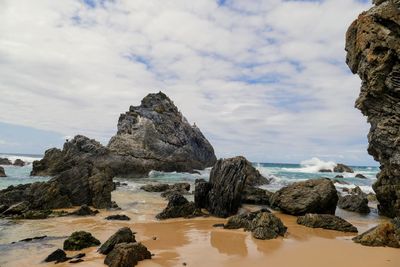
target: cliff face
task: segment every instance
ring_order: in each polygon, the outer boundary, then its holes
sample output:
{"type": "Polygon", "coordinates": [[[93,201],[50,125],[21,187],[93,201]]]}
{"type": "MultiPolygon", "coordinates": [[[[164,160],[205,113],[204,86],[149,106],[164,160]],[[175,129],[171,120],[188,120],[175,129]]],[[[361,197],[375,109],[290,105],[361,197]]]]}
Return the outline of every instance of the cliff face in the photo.
{"type": "Polygon", "coordinates": [[[212,166],[216,161],[213,148],[197,127],[190,125],[172,102],[164,93],[148,94],[142,101],[140,106],[131,106],[128,111],[120,116],[118,123],[118,132],[109,142],[108,147],[112,152],[119,155],[128,156],[146,161],[150,161],[153,169],[164,171],[189,171],[193,169],[201,169],[212,166]]]}
{"type": "Polygon", "coordinates": [[[368,135],[369,145],[368,151],[381,165],[381,171],[378,175],[378,180],[373,187],[380,203],[378,207],[381,214],[391,217],[400,216],[400,0],[374,0],[375,6],[359,15],[358,19],[353,22],[347,31],[346,38],[347,63],[353,73],[357,73],[362,81],[361,91],[355,105],[367,117],[371,127],[368,135]]]}

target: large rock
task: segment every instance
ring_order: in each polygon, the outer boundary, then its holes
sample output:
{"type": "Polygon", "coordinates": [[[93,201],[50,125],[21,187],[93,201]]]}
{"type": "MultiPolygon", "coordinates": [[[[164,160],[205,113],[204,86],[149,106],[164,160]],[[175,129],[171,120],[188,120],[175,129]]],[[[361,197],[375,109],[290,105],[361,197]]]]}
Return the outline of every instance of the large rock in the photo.
{"type": "Polygon", "coordinates": [[[112,251],[105,257],[104,263],[110,267],[131,267],[137,265],[138,262],[147,259],[151,259],[151,254],[143,244],[139,243],[121,243],[116,245],[112,251]]]}
{"type": "Polygon", "coordinates": [[[274,194],[272,193],[267,190],[255,187],[247,186],[246,186],[243,191],[242,196],[242,203],[246,204],[261,205],[269,205],[270,203],[270,197],[274,194]]]}
{"type": "Polygon", "coordinates": [[[334,167],[333,171],[336,172],[342,173],[345,172],[352,173],[354,172],[353,169],[352,169],[348,166],[344,164],[339,163],[334,167]]]}
{"type": "Polygon", "coordinates": [[[117,244],[122,243],[127,243],[136,242],[135,237],[133,233],[130,228],[126,227],[124,227],[120,229],[114,234],[104,243],[102,245],[98,250],[101,254],[107,254],[112,251],[117,244]]]}
{"type": "Polygon", "coordinates": [[[7,158],[0,158],[0,165],[12,165],[12,162],[7,158]]]}
{"type": "Polygon", "coordinates": [[[313,228],[320,228],[339,231],[346,232],[358,232],[356,227],[351,224],[345,220],[337,216],[329,214],[314,214],[308,213],[307,215],[301,216],[297,218],[297,222],[298,224],[313,228]]]}
{"type": "Polygon", "coordinates": [[[52,252],[52,253],[48,255],[44,261],[47,262],[54,262],[52,261],[59,262],[64,262],[68,260],[69,259],[66,254],[64,250],[60,249],[58,249],[52,252]]]}
{"type": "Polygon", "coordinates": [[[7,177],[5,173],[5,172],[4,168],[0,166],[0,177],[7,177]]]}
{"type": "Polygon", "coordinates": [[[160,92],[159,93],[147,95],[142,101],[140,106],[131,106],[128,111],[120,116],[118,123],[118,131],[116,135],[112,137],[108,145],[110,150],[117,154],[130,156],[137,159],[141,159],[141,164],[149,170],[170,171],[178,171],[183,172],[195,169],[203,169],[211,166],[215,163],[216,159],[213,148],[196,125],[190,125],[186,119],[179,111],[172,101],[163,93],[160,92]]]}
{"type": "Polygon", "coordinates": [[[205,208],[212,214],[219,217],[227,217],[236,213],[242,202],[242,197],[245,186],[252,186],[263,182],[267,182],[266,178],[262,177],[258,171],[243,157],[240,156],[232,158],[218,160],[211,171],[209,185],[206,185],[204,181],[200,181],[196,184],[199,188],[195,190],[195,199],[197,207],[201,208],[205,208]]]}
{"type": "Polygon", "coordinates": [[[273,207],[278,208],[285,213],[293,215],[303,215],[307,213],[335,214],[335,212],[338,196],[336,189],[331,180],[322,177],[321,179],[309,180],[302,182],[297,182],[283,188],[274,193],[270,200],[273,207]]]}
{"type": "Polygon", "coordinates": [[[360,14],[357,20],[352,23],[347,32],[346,39],[347,63],[353,73],[357,73],[362,80],[361,92],[356,102],[356,106],[367,117],[371,126],[368,136],[369,146],[368,151],[381,165],[381,171],[378,175],[378,180],[373,186],[379,203],[378,208],[381,214],[390,217],[400,216],[400,147],[399,143],[400,129],[400,28],[400,4],[398,0],[375,0],[376,5],[369,10],[360,14]]]}
{"type": "Polygon", "coordinates": [[[374,227],[367,231],[353,238],[353,242],[359,243],[366,246],[386,246],[396,248],[400,248],[400,216],[395,218],[390,220],[391,221],[384,222],[375,227],[374,227]]]}
{"type": "Polygon", "coordinates": [[[100,241],[94,237],[88,232],[82,231],[76,231],[78,232],[73,232],[64,242],[63,246],[64,250],[80,250],[89,247],[96,246],[100,245],[100,241]]]}
{"type": "Polygon", "coordinates": [[[167,207],[160,213],[156,215],[156,218],[162,220],[172,218],[186,217],[190,217],[197,216],[196,208],[194,203],[193,202],[189,202],[186,198],[179,194],[173,194],[167,198],[169,201],[167,207]]]}
{"type": "Polygon", "coordinates": [[[20,159],[16,159],[13,164],[14,166],[18,166],[21,167],[25,166],[25,162],[24,161],[20,159]]]}
{"type": "Polygon", "coordinates": [[[371,211],[368,205],[368,201],[367,194],[363,193],[359,187],[357,187],[353,190],[351,190],[349,195],[341,196],[339,196],[338,205],[339,208],[350,211],[357,212],[363,214],[367,214],[371,211]]]}

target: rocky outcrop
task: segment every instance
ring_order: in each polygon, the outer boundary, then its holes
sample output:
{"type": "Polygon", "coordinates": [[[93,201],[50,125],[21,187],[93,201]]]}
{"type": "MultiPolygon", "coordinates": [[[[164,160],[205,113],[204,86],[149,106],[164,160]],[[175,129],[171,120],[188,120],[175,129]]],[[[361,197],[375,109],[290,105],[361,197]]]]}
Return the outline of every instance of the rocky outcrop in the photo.
{"type": "Polygon", "coordinates": [[[322,177],[321,179],[309,180],[302,182],[297,182],[285,187],[284,187],[273,194],[270,200],[272,207],[279,208],[282,212],[293,215],[304,215],[307,213],[334,214],[335,212],[338,196],[336,189],[331,180],[322,177]]]}
{"type": "Polygon", "coordinates": [[[243,191],[242,196],[242,202],[243,204],[264,205],[269,205],[270,203],[270,197],[271,197],[273,193],[267,190],[255,187],[246,186],[243,191]]]}
{"type": "Polygon", "coordinates": [[[20,159],[16,159],[13,164],[14,166],[18,166],[21,167],[25,166],[25,162],[24,161],[20,159]]]}
{"type": "Polygon", "coordinates": [[[140,189],[141,189],[148,192],[162,192],[161,196],[167,198],[171,195],[176,194],[183,194],[181,195],[189,194],[190,187],[190,183],[176,183],[171,185],[167,184],[158,183],[156,184],[147,184],[141,187],[140,189]]]}
{"type": "Polygon", "coordinates": [[[310,213],[305,215],[297,218],[297,222],[298,224],[313,228],[320,228],[339,231],[346,232],[358,232],[356,227],[351,224],[345,220],[337,216],[329,214],[310,214],[310,213]]]}
{"type": "Polygon", "coordinates": [[[370,209],[368,205],[368,201],[367,194],[361,191],[362,190],[358,187],[354,188],[356,189],[351,190],[349,195],[341,196],[339,196],[338,205],[339,208],[350,211],[357,212],[362,214],[366,214],[370,213],[370,209]]]}
{"type": "Polygon", "coordinates": [[[377,181],[373,186],[379,203],[378,207],[380,214],[390,217],[400,216],[400,104],[400,58],[400,4],[398,0],[377,0],[374,7],[367,11],[360,14],[357,20],[352,23],[347,32],[346,39],[347,63],[353,73],[358,74],[362,80],[361,92],[356,102],[356,106],[366,116],[371,126],[368,136],[369,145],[368,151],[381,165],[381,170],[377,177],[377,181]]]}
{"type": "Polygon", "coordinates": [[[179,194],[173,194],[167,198],[169,201],[167,207],[160,213],[156,215],[156,218],[162,220],[172,218],[186,217],[185,218],[199,215],[195,206],[194,202],[189,202],[186,198],[179,194]]]}
{"type": "Polygon", "coordinates": [[[147,259],[151,259],[151,254],[143,244],[139,243],[121,243],[116,245],[112,251],[105,257],[104,263],[110,267],[131,267],[137,265],[138,262],[147,259]]]}
{"type": "Polygon", "coordinates": [[[126,227],[120,229],[114,234],[104,243],[102,245],[98,250],[101,254],[105,254],[105,255],[112,251],[117,244],[123,243],[127,243],[136,242],[134,234],[131,230],[130,228],[126,227]]]}
{"type": "Polygon", "coordinates": [[[333,171],[336,172],[342,173],[345,172],[352,173],[354,172],[353,169],[352,169],[348,166],[344,164],[339,163],[334,167],[333,171]]]}
{"type": "Polygon", "coordinates": [[[186,119],[179,111],[172,101],[163,93],[160,92],[159,93],[147,95],[142,101],[140,106],[131,106],[128,111],[120,116],[118,123],[118,131],[116,135],[112,137],[108,145],[109,149],[116,154],[129,156],[140,160],[141,165],[145,166],[148,170],[173,171],[186,172],[195,169],[203,169],[211,166],[215,163],[216,159],[213,148],[196,125],[190,125],[186,119]]]}
{"type": "Polygon", "coordinates": [[[100,241],[94,237],[89,233],[84,231],[79,231],[72,233],[64,242],[63,249],[66,250],[80,250],[89,247],[96,246],[100,245],[100,241]]]}
{"type": "Polygon", "coordinates": [[[242,197],[245,186],[252,186],[262,182],[267,182],[267,179],[261,176],[259,172],[243,157],[239,156],[239,157],[218,160],[212,169],[210,175],[210,180],[208,183],[203,180],[198,180],[196,184],[195,193],[195,201],[198,208],[205,208],[212,214],[219,217],[227,217],[236,213],[242,202],[242,197]]]}
{"type": "Polygon", "coordinates": [[[7,177],[5,173],[5,172],[4,168],[0,166],[0,177],[7,177]]]}
{"type": "Polygon", "coordinates": [[[236,215],[229,218],[227,222],[224,226],[225,229],[235,229],[244,228],[245,231],[251,231],[254,238],[264,240],[276,238],[279,236],[284,236],[287,230],[287,228],[278,217],[271,213],[267,210],[264,209],[262,210],[245,214],[236,215]]]}
{"type": "Polygon", "coordinates": [[[367,231],[353,238],[353,242],[359,243],[366,246],[386,246],[396,248],[400,248],[400,216],[395,218],[389,221],[379,224],[378,226],[374,227],[367,231]]]}
{"type": "Polygon", "coordinates": [[[0,158],[0,165],[12,165],[12,162],[7,158],[0,158]]]}

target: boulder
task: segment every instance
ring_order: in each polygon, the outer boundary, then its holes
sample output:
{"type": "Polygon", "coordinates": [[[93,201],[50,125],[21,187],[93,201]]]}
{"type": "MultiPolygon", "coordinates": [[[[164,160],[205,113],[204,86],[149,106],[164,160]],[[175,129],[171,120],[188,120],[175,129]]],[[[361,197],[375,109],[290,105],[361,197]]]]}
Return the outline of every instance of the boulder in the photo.
{"type": "Polygon", "coordinates": [[[169,200],[167,207],[160,213],[156,215],[156,218],[162,220],[170,218],[188,217],[192,217],[197,215],[196,208],[194,202],[189,202],[186,198],[179,194],[174,194],[170,196],[169,195],[168,201],[169,200]]]}
{"type": "Polygon", "coordinates": [[[358,178],[363,179],[367,179],[367,177],[362,174],[356,174],[355,177],[358,178]]]}
{"type": "Polygon", "coordinates": [[[89,207],[86,205],[82,205],[81,207],[74,211],[70,213],[70,215],[83,216],[95,216],[95,215],[100,212],[97,210],[93,210],[89,207]]]}
{"type": "Polygon", "coordinates": [[[48,255],[44,261],[47,262],[54,262],[52,261],[59,262],[64,262],[68,260],[69,259],[63,249],[58,249],[54,251],[49,255],[48,255]]]}
{"type": "Polygon", "coordinates": [[[20,159],[16,159],[13,164],[14,166],[18,166],[21,167],[25,166],[25,162],[20,159]]]}
{"type": "Polygon", "coordinates": [[[360,188],[356,187],[355,189],[351,190],[349,195],[341,196],[339,197],[338,206],[339,208],[350,211],[366,214],[370,212],[370,209],[368,205],[368,199],[366,194],[362,192],[360,188]]]}
{"type": "Polygon", "coordinates": [[[270,203],[270,197],[271,197],[273,193],[267,190],[255,187],[247,186],[246,186],[243,191],[242,196],[242,203],[246,204],[261,205],[269,205],[270,203]]]}
{"type": "Polygon", "coordinates": [[[111,267],[131,267],[137,265],[138,262],[147,259],[151,259],[151,254],[143,244],[139,243],[121,243],[116,245],[112,251],[108,253],[103,263],[111,267]]]}
{"type": "Polygon", "coordinates": [[[0,166],[0,177],[7,177],[5,173],[5,172],[4,168],[0,166]]]}
{"type": "Polygon", "coordinates": [[[342,175],[337,175],[333,178],[344,178],[344,176],[342,175]]]}
{"type": "Polygon", "coordinates": [[[334,214],[335,212],[338,196],[336,189],[331,180],[323,178],[319,179],[314,179],[301,182],[297,182],[285,187],[284,187],[273,194],[270,200],[272,207],[279,208],[282,212],[293,215],[304,215],[308,213],[334,214]]]}
{"type": "Polygon", "coordinates": [[[374,227],[367,231],[353,238],[353,242],[359,243],[366,246],[386,246],[396,248],[400,248],[400,216],[390,220],[382,223],[375,227],[374,227]]]}
{"type": "Polygon", "coordinates": [[[195,183],[194,200],[196,208],[198,208],[199,209],[208,207],[208,196],[209,192],[211,189],[211,184],[203,179],[197,179],[196,178],[195,183]]]}
{"type": "Polygon", "coordinates": [[[91,233],[83,231],[79,231],[72,233],[64,242],[63,249],[66,250],[80,250],[89,247],[96,246],[100,245],[100,241],[91,235],[91,233]]]}
{"type": "Polygon", "coordinates": [[[0,165],[12,165],[12,162],[7,158],[0,158],[0,165]]]}
{"type": "Polygon", "coordinates": [[[307,215],[301,216],[297,218],[297,222],[298,224],[313,228],[320,228],[339,231],[346,232],[358,232],[356,227],[351,224],[345,220],[337,216],[329,214],[314,214],[308,213],[307,215]]]}
{"type": "Polygon", "coordinates": [[[339,163],[334,167],[333,171],[336,172],[342,173],[344,172],[353,173],[354,171],[348,166],[344,164],[339,163]]]}
{"type": "Polygon", "coordinates": [[[147,184],[143,186],[142,186],[139,188],[147,192],[163,192],[169,189],[171,187],[167,184],[157,183],[159,184],[147,184]]]}
{"type": "Polygon", "coordinates": [[[375,0],[375,5],[367,11],[360,14],[356,20],[351,24],[346,34],[346,47],[347,55],[346,62],[353,73],[358,74],[362,81],[360,93],[355,105],[366,116],[371,125],[368,137],[369,144],[368,152],[381,164],[377,182],[372,186],[379,202],[378,209],[380,214],[390,217],[400,216],[400,147],[399,143],[400,129],[400,84],[400,48],[399,19],[400,15],[399,1],[391,0],[375,0]]]}
{"type": "Polygon", "coordinates": [[[105,219],[108,220],[129,220],[131,219],[127,216],[125,215],[121,215],[117,214],[119,215],[111,215],[106,217],[105,219]]]}
{"type": "Polygon", "coordinates": [[[227,222],[224,226],[225,229],[235,229],[244,228],[245,231],[251,231],[254,238],[263,240],[275,238],[279,236],[284,236],[287,230],[287,227],[283,225],[282,221],[272,213],[265,209],[259,211],[243,214],[233,216],[229,218],[227,222]]]}
{"type": "Polygon", "coordinates": [[[102,245],[98,250],[101,254],[105,254],[105,255],[112,251],[117,244],[123,243],[127,243],[136,242],[134,234],[131,230],[130,228],[126,227],[120,229],[114,234],[104,243],[102,245]]]}

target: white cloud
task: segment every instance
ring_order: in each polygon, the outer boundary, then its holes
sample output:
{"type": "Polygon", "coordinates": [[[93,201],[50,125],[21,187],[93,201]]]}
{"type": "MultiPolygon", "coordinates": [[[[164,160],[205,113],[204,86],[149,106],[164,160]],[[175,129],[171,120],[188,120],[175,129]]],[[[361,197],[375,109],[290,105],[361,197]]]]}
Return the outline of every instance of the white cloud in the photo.
{"type": "Polygon", "coordinates": [[[243,154],[254,160],[296,162],[313,156],[338,155],[351,162],[367,162],[371,159],[366,152],[366,135],[368,127],[363,117],[353,106],[359,90],[359,79],[348,72],[344,62],[344,34],[351,21],[369,5],[356,0],[294,1],[273,0],[265,1],[227,1],[226,6],[218,6],[216,1],[176,1],[126,0],[104,1],[104,7],[90,8],[81,1],[61,0],[56,1],[2,0],[0,4],[0,93],[0,121],[21,124],[59,132],[66,136],[82,133],[105,142],[115,132],[118,116],[132,105],[137,105],[147,93],[162,90],[168,94],[191,122],[195,122],[211,140],[219,156],[243,154]]]}

